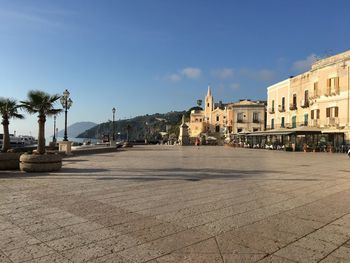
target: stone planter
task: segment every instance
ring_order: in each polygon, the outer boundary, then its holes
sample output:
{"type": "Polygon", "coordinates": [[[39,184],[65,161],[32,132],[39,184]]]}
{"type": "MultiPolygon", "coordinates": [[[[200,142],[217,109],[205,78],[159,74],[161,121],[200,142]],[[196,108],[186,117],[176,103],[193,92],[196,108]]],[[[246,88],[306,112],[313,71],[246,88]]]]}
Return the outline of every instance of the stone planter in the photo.
{"type": "Polygon", "coordinates": [[[0,153],[0,170],[18,170],[19,168],[19,163],[20,155],[23,153],[0,153]]]}
{"type": "Polygon", "coordinates": [[[48,172],[57,171],[61,169],[62,165],[62,156],[58,154],[46,154],[42,155],[36,154],[22,154],[20,157],[20,169],[21,171],[30,172],[48,172]]]}

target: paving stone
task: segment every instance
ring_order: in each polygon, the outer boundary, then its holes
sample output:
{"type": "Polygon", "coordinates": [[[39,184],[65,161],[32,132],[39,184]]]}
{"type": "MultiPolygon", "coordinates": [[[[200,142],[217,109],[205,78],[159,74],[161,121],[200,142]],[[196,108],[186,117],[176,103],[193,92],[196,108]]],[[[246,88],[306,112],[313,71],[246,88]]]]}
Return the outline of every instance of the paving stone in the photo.
{"type": "Polygon", "coordinates": [[[17,249],[12,250],[3,252],[9,257],[11,261],[16,262],[22,262],[39,258],[48,255],[55,253],[55,251],[46,245],[42,243],[41,244],[31,245],[17,249]]]}
{"type": "Polygon", "coordinates": [[[0,261],[6,262],[9,258],[16,262],[27,260],[34,262],[145,262],[291,262],[295,261],[304,262],[347,262],[350,245],[350,178],[342,170],[348,170],[348,162],[344,162],[344,154],[311,154],[214,147],[136,146],[121,152],[66,158],[62,171],[26,177],[14,170],[12,179],[0,178],[0,261]],[[306,165],[313,169],[305,169],[306,165]]]}

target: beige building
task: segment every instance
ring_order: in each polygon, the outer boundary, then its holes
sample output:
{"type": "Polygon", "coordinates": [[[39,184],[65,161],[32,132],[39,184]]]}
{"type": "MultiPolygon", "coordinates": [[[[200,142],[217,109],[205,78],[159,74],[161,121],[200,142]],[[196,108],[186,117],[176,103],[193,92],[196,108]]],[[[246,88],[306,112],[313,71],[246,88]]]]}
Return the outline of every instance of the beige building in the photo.
{"type": "Polygon", "coordinates": [[[235,134],[243,132],[251,132],[264,130],[265,120],[265,103],[263,102],[246,100],[242,100],[236,103],[228,103],[224,104],[221,102],[215,104],[211,89],[209,85],[207,94],[204,101],[204,110],[192,110],[190,117],[189,128],[191,137],[198,137],[201,133],[224,135],[235,134]]]}
{"type": "Polygon", "coordinates": [[[267,112],[267,129],[273,130],[287,128],[297,129],[302,127],[306,130],[315,132],[319,131],[321,135],[316,138],[328,144],[332,143],[335,146],[350,142],[350,122],[349,120],[350,110],[349,106],[350,102],[350,50],[330,57],[318,60],[312,65],[310,70],[299,75],[285,80],[275,84],[267,88],[268,101],[267,112]]]}

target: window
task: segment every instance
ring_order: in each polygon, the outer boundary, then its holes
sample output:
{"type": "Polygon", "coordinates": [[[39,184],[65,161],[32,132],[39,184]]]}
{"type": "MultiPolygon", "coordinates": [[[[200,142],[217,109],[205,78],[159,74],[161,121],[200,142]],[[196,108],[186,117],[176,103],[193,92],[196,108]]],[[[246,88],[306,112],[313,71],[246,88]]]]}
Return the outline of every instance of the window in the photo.
{"type": "Polygon", "coordinates": [[[314,111],[316,110],[311,110],[311,120],[315,119],[314,118],[314,111]]]}
{"type": "Polygon", "coordinates": [[[259,112],[253,112],[253,121],[254,123],[258,123],[260,118],[258,117],[260,117],[259,114],[260,116],[259,112]]]}
{"type": "Polygon", "coordinates": [[[272,110],[274,113],[274,100],[272,100],[272,110]]]}
{"type": "Polygon", "coordinates": [[[304,93],[304,105],[308,105],[309,103],[309,95],[308,90],[305,90],[304,93]]]}
{"type": "Polygon", "coordinates": [[[243,122],[243,114],[244,113],[241,112],[237,113],[237,122],[243,122]]]}
{"type": "Polygon", "coordinates": [[[285,117],[281,117],[281,128],[284,128],[285,126],[285,117]]]}
{"type": "Polygon", "coordinates": [[[282,104],[281,105],[282,111],[285,111],[285,97],[282,97],[282,104]]]}
{"type": "Polygon", "coordinates": [[[338,110],[339,112],[338,108],[339,107],[334,107],[334,117],[338,117],[338,110]]]}
{"type": "Polygon", "coordinates": [[[237,131],[237,133],[242,132],[242,128],[238,128],[237,131]]]}
{"type": "Polygon", "coordinates": [[[274,129],[274,119],[271,119],[271,129],[274,129]]]}
{"type": "Polygon", "coordinates": [[[216,116],[216,121],[218,122],[220,119],[219,115],[216,116]]]}
{"type": "Polygon", "coordinates": [[[292,128],[296,128],[296,116],[293,116],[292,119],[292,128]]]}
{"type": "Polygon", "coordinates": [[[335,78],[331,78],[327,79],[327,86],[326,95],[333,95],[338,94],[340,93],[339,84],[339,77],[333,77],[335,78]]]}
{"type": "Polygon", "coordinates": [[[331,113],[331,108],[326,108],[326,117],[329,118],[331,114],[330,111],[331,113]]]}
{"type": "Polygon", "coordinates": [[[293,107],[296,108],[297,106],[297,98],[296,94],[293,94],[293,107]]]}
{"type": "Polygon", "coordinates": [[[304,126],[308,126],[308,114],[306,114],[308,113],[304,114],[304,126]]]}
{"type": "Polygon", "coordinates": [[[217,132],[220,132],[220,126],[218,124],[215,128],[216,133],[217,132]]]}
{"type": "Polygon", "coordinates": [[[321,110],[317,109],[316,114],[316,118],[319,119],[320,117],[320,111],[321,110]]]}

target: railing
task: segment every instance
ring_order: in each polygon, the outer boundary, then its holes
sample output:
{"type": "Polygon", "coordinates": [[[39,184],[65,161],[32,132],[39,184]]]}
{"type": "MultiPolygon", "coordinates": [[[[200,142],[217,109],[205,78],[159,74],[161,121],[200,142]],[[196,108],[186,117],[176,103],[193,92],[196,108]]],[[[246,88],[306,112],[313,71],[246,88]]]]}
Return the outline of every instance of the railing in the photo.
{"type": "Polygon", "coordinates": [[[279,112],[285,112],[285,108],[284,105],[279,105],[278,108],[279,112]]]}
{"type": "Polygon", "coordinates": [[[258,119],[253,119],[253,123],[260,123],[260,120],[258,119]]]}
{"type": "Polygon", "coordinates": [[[292,111],[297,109],[297,108],[296,104],[290,104],[289,110],[290,109],[292,111]]]}
{"type": "Polygon", "coordinates": [[[244,123],[244,120],[242,119],[237,119],[237,123],[244,123]]]}
{"type": "Polygon", "coordinates": [[[339,121],[338,117],[330,117],[326,118],[326,125],[329,126],[337,126],[339,125],[339,121]]]}
{"type": "Polygon", "coordinates": [[[309,123],[309,126],[312,127],[319,127],[320,126],[320,122],[319,119],[311,119],[309,123]]]}
{"type": "Polygon", "coordinates": [[[268,112],[271,114],[274,114],[275,112],[274,108],[269,108],[268,112]]]}
{"type": "Polygon", "coordinates": [[[309,107],[309,100],[302,100],[301,106],[302,108],[306,108],[309,107]]]}

